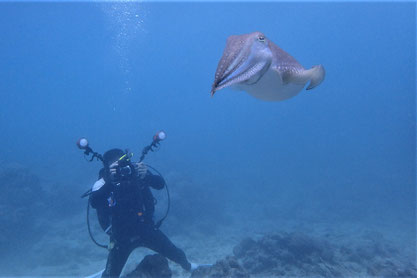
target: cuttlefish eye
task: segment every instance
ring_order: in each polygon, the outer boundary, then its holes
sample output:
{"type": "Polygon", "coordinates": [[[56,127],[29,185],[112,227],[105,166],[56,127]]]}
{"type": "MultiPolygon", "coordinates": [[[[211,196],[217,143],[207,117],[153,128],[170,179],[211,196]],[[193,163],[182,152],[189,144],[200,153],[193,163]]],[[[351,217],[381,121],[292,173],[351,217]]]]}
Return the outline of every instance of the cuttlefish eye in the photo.
{"type": "Polygon", "coordinates": [[[258,41],[263,42],[265,41],[265,37],[263,36],[259,36],[258,39],[258,41]]]}

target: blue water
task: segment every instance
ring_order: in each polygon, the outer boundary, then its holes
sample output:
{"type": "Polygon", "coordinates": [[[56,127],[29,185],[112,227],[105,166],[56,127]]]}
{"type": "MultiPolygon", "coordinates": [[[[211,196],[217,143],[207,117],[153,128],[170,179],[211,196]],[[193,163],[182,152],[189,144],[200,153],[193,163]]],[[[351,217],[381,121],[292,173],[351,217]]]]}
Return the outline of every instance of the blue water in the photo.
{"type": "MultiPolygon", "coordinates": [[[[305,210],[313,221],[348,221],[382,223],[394,229],[400,228],[415,233],[416,183],[416,4],[410,3],[148,3],[0,3],[0,90],[1,98],[0,121],[0,159],[3,164],[16,163],[26,166],[42,179],[70,188],[71,193],[61,198],[78,198],[96,178],[100,163],[87,163],[74,143],[79,137],[86,136],[94,150],[101,152],[113,147],[128,148],[138,157],[142,148],[150,142],[154,133],[162,128],[168,134],[159,152],[149,154],[146,161],[163,172],[189,177],[201,193],[216,204],[236,207],[236,215],[256,204],[265,206],[258,215],[270,208],[273,216],[280,211],[294,222],[305,210]],[[326,78],[320,86],[283,102],[265,102],[254,98],[245,93],[224,89],[210,97],[211,84],[228,35],[249,33],[258,30],[296,58],[305,68],[322,63],[326,70],[326,78]]],[[[68,210],[81,211],[85,206],[78,204],[68,210]]],[[[193,209],[207,211],[203,207],[193,209]]]]}

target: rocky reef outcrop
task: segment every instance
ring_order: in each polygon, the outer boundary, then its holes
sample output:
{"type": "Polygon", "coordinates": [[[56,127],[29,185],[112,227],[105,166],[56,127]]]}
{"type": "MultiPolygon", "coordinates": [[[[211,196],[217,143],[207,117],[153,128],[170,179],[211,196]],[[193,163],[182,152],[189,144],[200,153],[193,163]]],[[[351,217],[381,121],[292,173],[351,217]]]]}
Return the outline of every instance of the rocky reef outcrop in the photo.
{"type": "Polygon", "coordinates": [[[246,278],[250,277],[249,273],[242,267],[234,256],[228,256],[221,260],[217,261],[214,265],[210,266],[203,266],[199,267],[191,274],[191,278],[216,278],[220,277],[225,278],[246,278]]]}
{"type": "Polygon", "coordinates": [[[234,255],[218,261],[211,267],[199,268],[191,274],[191,278],[202,278],[273,277],[395,277],[417,277],[416,263],[413,259],[402,256],[400,250],[378,234],[355,238],[352,242],[332,240],[325,237],[313,236],[303,233],[296,232],[290,233],[282,232],[266,235],[257,240],[250,238],[243,239],[233,250],[234,255]]]}
{"type": "Polygon", "coordinates": [[[341,277],[352,276],[405,277],[415,277],[417,273],[415,263],[398,256],[399,250],[383,239],[379,238],[365,240],[358,240],[349,244],[331,241],[324,238],[316,237],[301,233],[280,233],[267,235],[257,240],[249,238],[242,240],[232,251],[243,268],[253,275],[270,276],[288,276],[341,277]]]}

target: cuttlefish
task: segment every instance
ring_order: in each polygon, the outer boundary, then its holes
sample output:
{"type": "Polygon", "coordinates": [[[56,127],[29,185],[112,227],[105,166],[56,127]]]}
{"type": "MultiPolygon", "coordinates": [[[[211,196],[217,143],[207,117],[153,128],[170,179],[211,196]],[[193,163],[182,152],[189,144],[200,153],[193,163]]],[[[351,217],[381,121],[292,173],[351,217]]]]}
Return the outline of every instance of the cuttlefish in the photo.
{"type": "Polygon", "coordinates": [[[290,55],[271,41],[261,32],[255,32],[248,34],[228,36],[226,47],[220,60],[215,75],[215,79],[212,86],[211,95],[213,96],[217,91],[227,87],[245,91],[256,98],[268,101],[280,101],[288,99],[298,94],[305,86],[309,82],[306,90],[312,89],[319,85],[323,80],[325,76],[325,71],[323,65],[317,65],[307,70],[290,55]]]}

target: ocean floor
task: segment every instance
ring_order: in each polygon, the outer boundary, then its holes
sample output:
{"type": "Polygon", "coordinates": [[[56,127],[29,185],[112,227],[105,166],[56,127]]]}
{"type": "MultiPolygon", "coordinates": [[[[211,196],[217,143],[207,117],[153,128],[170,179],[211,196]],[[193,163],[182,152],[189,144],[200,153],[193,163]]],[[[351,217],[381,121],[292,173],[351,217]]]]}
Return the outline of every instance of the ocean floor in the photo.
{"type": "MultiPolygon", "coordinates": [[[[309,209],[303,204],[298,211],[287,206],[276,207],[286,202],[274,199],[272,203],[267,203],[263,196],[256,203],[236,203],[224,196],[218,196],[219,192],[209,192],[213,187],[208,186],[196,187],[192,181],[181,178],[176,181],[173,177],[176,190],[171,196],[174,204],[171,213],[161,228],[174,244],[183,249],[190,261],[199,264],[214,264],[231,256],[253,277],[285,277],[289,276],[342,277],[417,277],[416,264],[416,226],[412,214],[381,215],[379,211],[372,216],[353,218],[351,210],[345,214],[327,210],[320,212],[313,208],[309,209]]],[[[85,200],[78,199],[79,189],[64,184],[57,186],[41,181],[28,170],[18,165],[0,171],[0,178],[4,195],[0,195],[0,218],[3,224],[0,228],[0,277],[82,277],[98,272],[106,266],[107,250],[96,246],[89,238],[84,208],[85,200]],[[62,192],[67,193],[69,198],[62,198],[62,192]]],[[[122,273],[129,274],[145,256],[155,252],[139,247],[131,255],[122,273]]],[[[94,237],[102,244],[108,244],[108,239],[98,226],[94,209],[90,214],[94,237]]],[[[168,262],[174,278],[190,277],[190,273],[183,270],[173,262],[168,262]]]]}
{"type": "MultiPolygon", "coordinates": [[[[177,229],[172,234],[170,230],[175,224],[168,221],[161,228],[171,239],[178,246],[184,250],[190,261],[200,264],[212,264],[221,259],[234,254],[233,250],[243,239],[250,238],[256,241],[270,234],[300,233],[319,240],[324,240],[329,243],[347,246],[369,246],[369,241],[389,244],[392,255],[392,261],[411,266],[415,270],[415,241],[412,240],[413,232],[399,229],[393,229],[391,225],[382,226],[360,223],[340,223],[336,225],[331,223],[300,224],[296,221],[266,221],[250,222],[242,222],[238,225],[219,226],[210,232],[188,228],[181,231],[177,229]]],[[[62,221],[61,222],[49,223],[50,227],[44,237],[14,261],[8,270],[0,274],[8,276],[55,276],[80,277],[94,273],[104,268],[106,262],[107,250],[97,247],[90,239],[87,232],[84,213],[62,221]]],[[[145,255],[155,253],[144,248],[139,248],[131,254],[123,273],[128,273],[133,270],[145,255]]],[[[369,275],[358,269],[351,269],[359,266],[346,264],[344,267],[347,271],[341,275],[347,277],[355,273],[362,277],[370,276],[377,277],[379,275],[369,275]]],[[[190,277],[190,274],[182,270],[176,263],[168,262],[174,277],[190,277]]],[[[365,254],[377,257],[379,250],[372,250],[365,254]]],[[[105,244],[105,238],[97,229],[98,239],[105,244]]]]}

